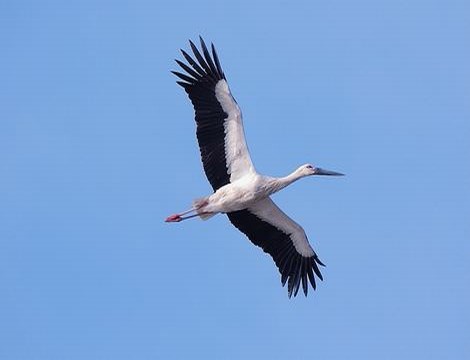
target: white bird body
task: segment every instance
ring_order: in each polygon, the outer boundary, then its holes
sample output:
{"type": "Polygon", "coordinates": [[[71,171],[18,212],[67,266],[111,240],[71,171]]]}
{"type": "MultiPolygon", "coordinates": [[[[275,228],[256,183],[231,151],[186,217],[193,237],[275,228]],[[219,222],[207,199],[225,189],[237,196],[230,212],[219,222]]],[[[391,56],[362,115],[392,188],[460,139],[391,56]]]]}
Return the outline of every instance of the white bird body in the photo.
{"type": "Polygon", "coordinates": [[[237,180],[218,189],[211,195],[207,198],[208,204],[197,211],[205,212],[228,213],[245,209],[250,206],[258,200],[266,196],[263,185],[264,183],[262,177],[255,173],[250,173],[237,180]]]}
{"type": "Polygon", "coordinates": [[[205,213],[227,213],[245,209],[251,206],[258,201],[266,198],[297,180],[305,176],[311,175],[306,170],[307,164],[295,170],[292,174],[282,178],[276,178],[262,175],[255,172],[250,172],[242,177],[216,190],[216,192],[205,198],[207,203],[198,208],[198,212],[205,213]]]}
{"type": "Polygon", "coordinates": [[[203,219],[207,219],[219,213],[227,214],[232,224],[245,234],[256,245],[260,247],[272,257],[280,271],[282,285],[288,284],[288,296],[296,296],[301,283],[305,296],[308,291],[308,281],[315,290],[315,275],[322,280],[318,265],[323,265],[309,243],[303,228],[278,208],[271,199],[271,195],[303,177],[314,175],[344,175],[307,164],[300,167],[285,177],[277,178],[262,175],[257,172],[253,164],[246,144],[241,111],[230,91],[213,44],[211,56],[202,38],[200,38],[203,56],[190,40],[191,47],[196,60],[181,49],[183,55],[190,66],[176,59],[176,61],[186,73],[172,72],[182,80],[177,82],[187,92],[195,110],[196,132],[205,173],[214,190],[213,194],[194,201],[192,208],[187,211],[167,217],[166,222],[177,222],[197,216],[203,219]],[[194,212],[194,215],[183,216],[194,212]]]}

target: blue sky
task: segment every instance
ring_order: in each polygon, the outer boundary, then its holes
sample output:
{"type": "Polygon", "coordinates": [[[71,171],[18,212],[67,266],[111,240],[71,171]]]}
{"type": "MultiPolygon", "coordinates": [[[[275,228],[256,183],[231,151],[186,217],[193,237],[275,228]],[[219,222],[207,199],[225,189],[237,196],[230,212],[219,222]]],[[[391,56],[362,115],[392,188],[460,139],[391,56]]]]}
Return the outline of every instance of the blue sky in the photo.
{"type": "Polygon", "coordinates": [[[470,357],[470,169],[470,7],[467,1],[195,1],[0,1],[0,287],[0,359],[397,359],[462,359],[470,357]],[[346,178],[308,178],[276,195],[274,201],[305,228],[314,247],[327,266],[316,293],[289,300],[272,260],[254,246],[221,215],[206,222],[195,220],[180,224],[163,224],[165,216],[187,208],[192,199],[210,193],[199,159],[194,133],[193,108],[169,71],[176,68],[173,60],[198,34],[215,43],[232,90],[243,111],[248,144],[259,172],[280,176],[307,162],[346,173],[346,178]]]}

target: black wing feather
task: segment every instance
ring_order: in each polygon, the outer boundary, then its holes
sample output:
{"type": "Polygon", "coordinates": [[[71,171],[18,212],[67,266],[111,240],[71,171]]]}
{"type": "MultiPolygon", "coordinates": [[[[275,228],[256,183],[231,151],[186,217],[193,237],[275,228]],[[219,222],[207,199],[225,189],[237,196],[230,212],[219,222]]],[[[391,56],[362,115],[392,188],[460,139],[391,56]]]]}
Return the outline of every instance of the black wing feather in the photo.
{"type": "Polygon", "coordinates": [[[206,75],[205,72],[192,57],[183,50],[181,48],[181,52],[190,65],[198,72],[201,77],[203,77],[206,75]]]}
{"type": "Polygon", "coordinates": [[[190,40],[190,45],[194,55],[196,58],[199,64],[204,68],[205,72],[207,75],[215,80],[216,79],[209,66],[202,56],[194,43],[190,40]]]}
{"type": "Polygon", "coordinates": [[[193,78],[189,76],[176,71],[171,71],[174,75],[185,81],[189,83],[193,81],[194,80],[193,78]]]}
{"type": "Polygon", "coordinates": [[[188,95],[195,109],[195,119],[197,126],[196,133],[200,150],[201,158],[206,175],[214,191],[230,182],[230,175],[228,174],[225,153],[225,137],[224,122],[228,115],[223,110],[215,95],[215,87],[219,81],[225,79],[217,56],[214,47],[212,47],[213,60],[204,42],[201,37],[201,46],[204,58],[191,40],[190,46],[194,54],[195,60],[185,51],[181,50],[183,56],[190,66],[178,60],[175,62],[187,73],[173,72],[177,77],[185,81],[177,81],[178,84],[182,86],[188,95]]]}
{"type": "Polygon", "coordinates": [[[305,257],[298,253],[289,235],[283,232],[267,222],[262,220],[245,208],[245,210],[227,213],[227,215],[232,224],[249,238],[252,243],[261,248],[273,258],[280,272],[282,285],[288,284],[288,296],[296,296],[302,282],[303,293],[307,295],[308,290],[307,281],[308,278],[314,290],[316,287],[314,273],[322,280],[322,277],[317,264],[322,264],[316,254],[310,257],[305,257]]]}
{"type": "Polygon", "coordinates": [[[200,79],[202,76],[197,73],[197,72],[187,65],[181,61],[176,59],[175,58],[175,62],[182,68],[190,75],[195,79],[200,79]]]}
{"type": "Polygon", "coordinates": [[[211,57],[206,46],[204,41],[203,41],[202,37],[198,37],[200,38],[201,47],[203,51],[204,57],[206,61],[210,68],[211,72],[212,73],[217,75],[217,77],[220,77],[220,75],[217,70],[211,57]]]}
{"type": "Polygon", "coordinates": [[[217,66],[218,73],[224,80],[225,78],[225,76],[221,67],[218,57],[217,53],[213,44],[211,44],[212,54],[215,62],[216,68],[217,66]]]}

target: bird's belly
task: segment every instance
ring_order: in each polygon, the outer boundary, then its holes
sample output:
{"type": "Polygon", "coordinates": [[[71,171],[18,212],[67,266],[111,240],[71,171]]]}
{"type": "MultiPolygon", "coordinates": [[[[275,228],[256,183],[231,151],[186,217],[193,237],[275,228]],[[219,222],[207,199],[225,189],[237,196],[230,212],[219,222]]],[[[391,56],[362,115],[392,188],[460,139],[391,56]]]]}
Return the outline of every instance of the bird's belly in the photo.
{"type": "Polygon", "coordinates": [[[242,210],[247,208],[264,196],[258,192],[253,189],[248,189],[232,185],[226,188],[221,188],[211,195],[209,199],[210,207],[212,207],[214,212],[220,212],[225,213],[242,210]]]}

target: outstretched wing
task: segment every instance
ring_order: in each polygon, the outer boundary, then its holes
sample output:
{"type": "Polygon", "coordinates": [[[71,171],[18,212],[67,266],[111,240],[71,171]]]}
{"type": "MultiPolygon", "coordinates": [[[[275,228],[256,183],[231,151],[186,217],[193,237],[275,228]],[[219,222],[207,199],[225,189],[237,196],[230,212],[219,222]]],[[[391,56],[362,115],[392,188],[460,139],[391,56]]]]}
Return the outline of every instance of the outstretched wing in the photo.
{"type": "Polygon", "coordinates": [[[197,126],[196,132],[203,165],[206,175],[214,191],[223,186],[241,177],[254,169],[246,144],[240,108],[231,94],[213,44],[211,44],[212,58],[202,38],[200,37],[202,55],[192,41],[189,42],[196,61],[182,49],[181,51],[189,66],[181,61],[175,60],[185,73],[171,71],[182,80],[177,82],[187,92],[195,110],[195,119],[197,126]]]}
{"type": "Polygon", "coordinates": [[[244,210],[228,213],[229,220],[255,244],[260,247],[273,258],[281,274],[281,281],[283,286],[288,282],[288,296],[297,295],[301,281],[305,296],[308,292],[308,279],[312,287],[316,289],[315,274],[319,279],[323,280],[318,264],[324,266],[310,245],[303,228],[287,216],[269,197],[258,202],[253,206],[244,210]]]}

